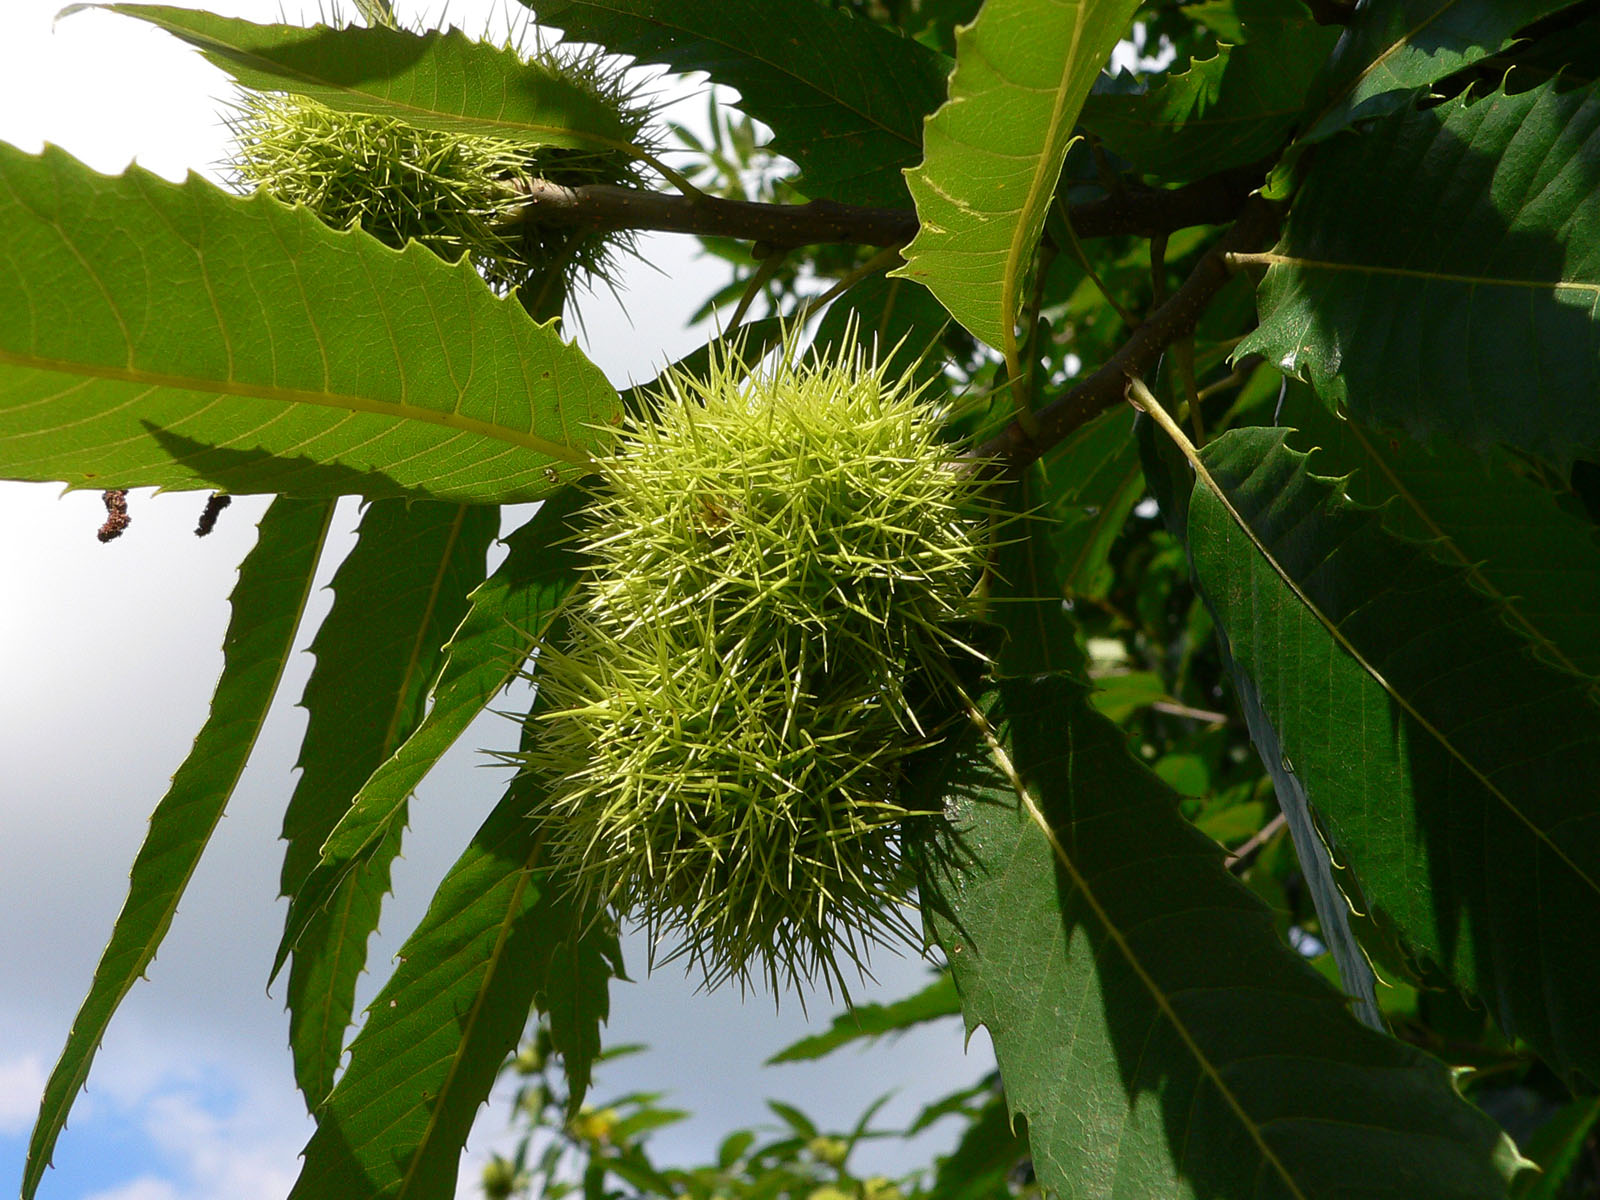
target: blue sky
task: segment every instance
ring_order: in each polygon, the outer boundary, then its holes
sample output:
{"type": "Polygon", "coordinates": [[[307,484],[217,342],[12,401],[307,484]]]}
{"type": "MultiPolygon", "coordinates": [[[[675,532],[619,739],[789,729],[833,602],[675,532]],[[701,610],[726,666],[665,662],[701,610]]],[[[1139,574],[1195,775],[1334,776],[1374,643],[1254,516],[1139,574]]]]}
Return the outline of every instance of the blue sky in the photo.
{"type": "MultiPolygon", "coordinates": [[[[251,543],[261,499],[240,498],[205,542],[192,538],[198,495],[133,495],[134,526],[121,542],[101,547],[92,536],[104,515],[97,496],[44,485],[0,485],[0,830],[0,963],[0,1189],[15,1186],[39,1095],[120,905],[146,818],[200,726],[217,672],[233,572],[251,543]]],[[[265,992],[265,975],[283,913],[276,899],[277,831],[304,717],[294,704],[312,661],[299,653],[247,774],[150,974],[119,1012],[40,1194],[47,1200],[281,1200],[309,1127],[291,1083],[281,998],[265,992]]],[[[927,1099],[968,1082],[993,1065],[981,1033],[967,1055],[955,1023],[823,1063],[761,1070],[761,1060],[809,1028],[797,1002],[722,990],[707,996],[673,968],[616,990],[608,1040],[653,1045],[602,1074],[599,1093],[659,1089],[696,1118],[659,1134],[656,1148],[668,1160],[704,1158],[729,1128],[762,1120],[765,1096],[792,1101],[825,1122],[845,1127],[881,1092],[900,1089],[883,1120],[907,1121],[927,1099]]],[[[229,93],[225,78],[166,36],[128,19],[90,11],[51,25],[59,0],[7,0],[0,13],[0,139],[33,151],[49,139],[103,171],[120,171],[131,158],[172,179],[215,162],[224,148],[214,100],[229,93]]],[[[410,837],[361,997],[368,1000],[435,885],[498,792],[477,749],[509,744],[510,724],[491,716],[474,727],[418,793],[410,837]]],[[[665,273],[637,266],[625,282],[638,296],[631,325],[608,294],[590,298],[573,333],[618,385],[642,379],[703,340],[678,328],[686,302],[707,292],[721,272],[698,261],[692,239],[649,238],[645,252],[665,273]],[[650,303],[670,288],[672,304],[650,303]]],[[[878,959],[882,985],[859,998],[893,998],[921,986],[926,967],[894,957],[878,959]]],[[[208,8],[263,21],[309,9],[294,0],[219,0],[208,8]]],[[[472,1141],[466,1175],[505,1131],[505,1107],[487,1110],[472,1141]]],[[[451,19],[476,32],[502,7],[487,0],[450,0],[451,19]]],[[[357,508],[341,508],[339,544],[347,547],[357,508]]],[[[827,1021],[831,1007],[812,1001],[811,1020],[827,1021]]],[[[633,945],[633,974],[643,976],[643,951],[633,945]]],[[[699,121],[703,97],[678,116],[699,121]]]]}

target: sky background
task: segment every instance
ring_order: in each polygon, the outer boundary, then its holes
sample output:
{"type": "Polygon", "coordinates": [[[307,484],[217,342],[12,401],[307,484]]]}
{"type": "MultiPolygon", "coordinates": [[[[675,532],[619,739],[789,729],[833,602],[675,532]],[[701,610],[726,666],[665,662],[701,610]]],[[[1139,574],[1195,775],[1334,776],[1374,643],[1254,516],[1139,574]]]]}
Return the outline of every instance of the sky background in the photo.
{"type": "MultiPolygon", "coordinates": [[[[202,724],[220,665],[228,595],[266,500],[238,498],[207,540],[192,536],[204,493],[132,494],[130,532],[107,547],[94,539],[105,512],[96,493],[0,482],[0,964],[0,1190],[16,1187],[41,1091],[115,919],[148,816],[202,724]]],[[[39,1194],[47,1200],[282,1200],[311,1127],[292,1082],[281,996],[264,988],[284,909],[277,897],[278,829],[305,715],[295,705],[313,660],[296,653],[254,756],[146,981],[123,1002],[39,1194]]],[[[705,995],[675,967],[644,978],[642,946],[631,943],[629,965],[638,982],[615,985],[607,1043],[648,1042],[653,1050],[602,1070],[593,1100],[635,1089],[662,1091],[695,1119],[657,1134],[654,1147],[664,1161],[705,1161],[728,1129],[764,1121],[766,1096],[793,1102],[825,1124],[845,1128],[877,1096],[896,1091],[879,1125],[905,1124],[925,1102],[993,1068],[982,1032],[965,1052],[959,1024],[950,1021],[862,1052],[847,1050],[820,1064],[761,1069],[764,1058],[809,1030],[796,998],[725,989],[705,995]]],[[[232,94],[226,78],[172,38],[131,19],[90,10],[53,23],[57,0],[6,0],[0,10],[0,139],[34,152],[49,140],[103,172],[120,172],[131,159],[168,178],[210,172],[226,146],[217,103],[232,94]]],[[[511,723],[491,716],[477,723],[420,789],[405,850],[358,1004],[370,999],[441,877],[499,794],[504,775],[477,748],[511,746],[511,723]]],[[[627,316],[607,292],[584,300],[574,335],[619,387],[642,380],[705,339],[680,327],[685,314],[723,277],[721,266],[698,260],[694,239],[653,236],[621,281],[627,316]]],[[[476,1171],[491,1147],[508,1145],[505,1096],[480,1116],[463,1170],[462,1197],[477,1196],[476,1171]]],[[[857,999],[893,999],[923,986],[929,967],[912,959],[877,956],[878,986],[862,988],[857,999]]],[[[206,8],[259,21],[316,19],[316,5],[282,0],[217,0],[206,8]]],[[[857,1165],[904,1169],[950,1143],[948,1122],[908,1151],[867,1148],[857,1165]]],[[[475,33],[507,18],[503,3],[450,0],[450,20],[475,33]]],[[[324,584],[352,539],[358,509],[345,501],[321,573],[324,584]]],[[[300,634],[302,652],[331,597],[320,590],[300,634]]],[[[704,93],[695,90],[675,119],[703,122],[704,93]]],[[[810,998],[811,1027],[832,1017],[827,997],[810,998]]],[[[405,18],[439,11],[402,2],[405,18]]]]}

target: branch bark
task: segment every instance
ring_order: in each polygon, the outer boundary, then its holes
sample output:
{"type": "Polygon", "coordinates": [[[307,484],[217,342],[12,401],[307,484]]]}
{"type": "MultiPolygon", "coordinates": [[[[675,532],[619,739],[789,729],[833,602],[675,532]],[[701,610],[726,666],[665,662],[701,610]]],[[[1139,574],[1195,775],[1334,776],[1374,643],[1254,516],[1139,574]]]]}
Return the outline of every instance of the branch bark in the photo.
{"type": "MultiPolygon", "coordinates": [[[[612,185],[563,186],[543,179],[525,179],[513,184],[523,203],[506,221],[589,227],[598,231],[648,230],[728,237],[784,248],[823,243],[861,244],[887,247],[907,244],[917,232],[917,217],[912,209],[858,207],[820,199],[803,205],[779,205],[651,192],[612,185]]],[[[1259,168],[1247,167],[1224,172],[1176,189],[1132,188],[1069,209],[1073,228],[1080,237],[1094,238],[1123,234],[1151,236],[1195,225],[1224,223],[1235,217],[1262,176],[1259,168]]]]}
{"type": "Polygon", "coordinates": [[[1272,242],[1281,216],[1281,207],[1257,197],[1250,199],[1227,234],[1203,256],[1180,288],[1133,331],[1127,342],[1093,374],[1032,416],[1038,427],[1031,437],[1016,420],[966,457],[974,461],[996,463],[1004,470],[1020,470],[1100,413],[1122,401],[1129,375],[1146,375],[1169,343],[1192,333],[1202,312],[1231,277],[1228,254],[1254,251],[1272,242]]]}

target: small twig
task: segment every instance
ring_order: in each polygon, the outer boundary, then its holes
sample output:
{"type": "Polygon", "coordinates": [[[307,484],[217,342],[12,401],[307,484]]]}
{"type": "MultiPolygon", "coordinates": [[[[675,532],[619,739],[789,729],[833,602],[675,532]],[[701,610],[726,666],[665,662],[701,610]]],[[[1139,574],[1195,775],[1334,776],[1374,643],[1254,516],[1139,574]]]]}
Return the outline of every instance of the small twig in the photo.
{"type": "Polygon", "coordinates": [[[736,330],[743,322],[756,296],[760,293],[776,274],[786,256],[783,251],[773,251],[760,258],[756,271],[754,272],[729,321],[729,330],[736,330]]]}
{"type": "Polygon", "coordinates": [[[1225,869],[1231,872],[1235,872],[1247,866],[1259,852],[1286,824],[1286,816],[1280,812],[1245,842],[1227,856],[1224,863],[1225,869]]]}
{"type": "MultiPolygon", "coordinates": [[[[675,195],[605,184],[568,187],[543,179],[525,179],[510,185],[524,202],[504,219],[510,224],[530,219],[548,225],[586,225],[600,231],[634,229],[729,237],[783,247],[827,243],[897,246],[910,242],[919,225],[912,209],[863,207],[819,199],[803,205],[755,203],[706,195],[675,195]]],[[[1175,189],[1136,188],[1069,208],[1070,222],[1078,238],[1126,235],[1150,236],[1196,225],[1219,224],[1234,219],[1263,174],[1257,166],[1231,170],[1175,189]]]]}
{"type": "Polygon", "coordinates": [[[1121,402],[1129,375],[1143,374],[1173,340],[1191,333],[1203,311],[1231,277],[1226,261],[1230,254],[1267,243],[1274,236],[1280,216],[1279,206],[1254,197],[1224,238],[1201,258],[1181,287],[1136,330],[1122,347],[1094,373],[1037,414],[1040,431],[1032,437],[1015,422],[965,457],[975,462],[998,463],[1002,469],[1020,470],[1100,413],[1121,402]]]}
{"type": "MultiPolygon", "coordinates": [[[[1094,268],[1084,251],[1072,221],[1070,209],[1057,199],[1054,206],[1066,229],[1069,243],[1076,262],[1127,328],[1131,330],[1140,324],[1115,298],[1094,268]]],[[[1159,238],[1165,239],[1165,234],[1157,234],[1159,238]]]]}
{"type": "Polygon", "coordinates": [[[1241,360],[1227,376],[1200,389],[1197,394],[1199,400],[1204,401],[1215,395],[1245,383],[1258,367],[1266,360],[1260,355],[1252,355],[1241,360]]]}
{"type": "Polygon", "coordinates": [[[901,261],[899,247],[889,247],[846,274],[824,293],[805,300],[797,306],[791,320],[797,325],[805,322],[818,310],[828,304],[867,277],[889,269],[901,261]]]}
{"type": "Polygon", "coordinates": [[[127,501],[127,489],[110,489],[103,492],[102,499],[108,515],[105,521],[98,531],[97,536],[100,543],[107,543],[120,537],[131,523],[127,501]]]}
{"type": "Polygon", "coordinates": [[[1153,710],[1215,725],[1226,725],[1230,723],[1229,717],[1223,713],[1195,708],[1171,700],[1156,700],[1149,705],[1153,710]]]}

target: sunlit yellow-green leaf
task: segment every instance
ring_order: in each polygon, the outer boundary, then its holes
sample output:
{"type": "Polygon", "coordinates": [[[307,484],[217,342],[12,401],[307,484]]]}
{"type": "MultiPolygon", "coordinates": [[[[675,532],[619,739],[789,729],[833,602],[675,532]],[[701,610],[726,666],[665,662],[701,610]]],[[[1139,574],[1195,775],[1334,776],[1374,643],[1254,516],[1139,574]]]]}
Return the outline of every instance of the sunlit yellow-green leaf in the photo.
{"type": "Polygon", "coordinates": [[[176,185],[135,167],[117,178],[99,175],[53,147],[36,157],[0,144],[0,372],[0,477],[94,487],[214,488],[315,497],[349,493],[484,502],[537,499],[585,468],[601,427],[618,415],[620,400],[601,372],[551,326],[533,323],[514,300],[496,298],[466,262],[447,264],[416,243],[397,253],[358,231],[332,231],[308,211],[289,209],[266,196],[234,197],[195,177],[176,185]]]}
{"type": "Polygon", "coordinates": [[[988,0],[974,23],[958,33],[956,66],[949,84],[949,100],[924,123],[924,162],[906,174],[922,225],[898,273],[927,285],[951,314],[975,336],[1016,359],[1015,326],[1025,282],[1085,96],[1138,6],[1137,0],[988,0]]]}

